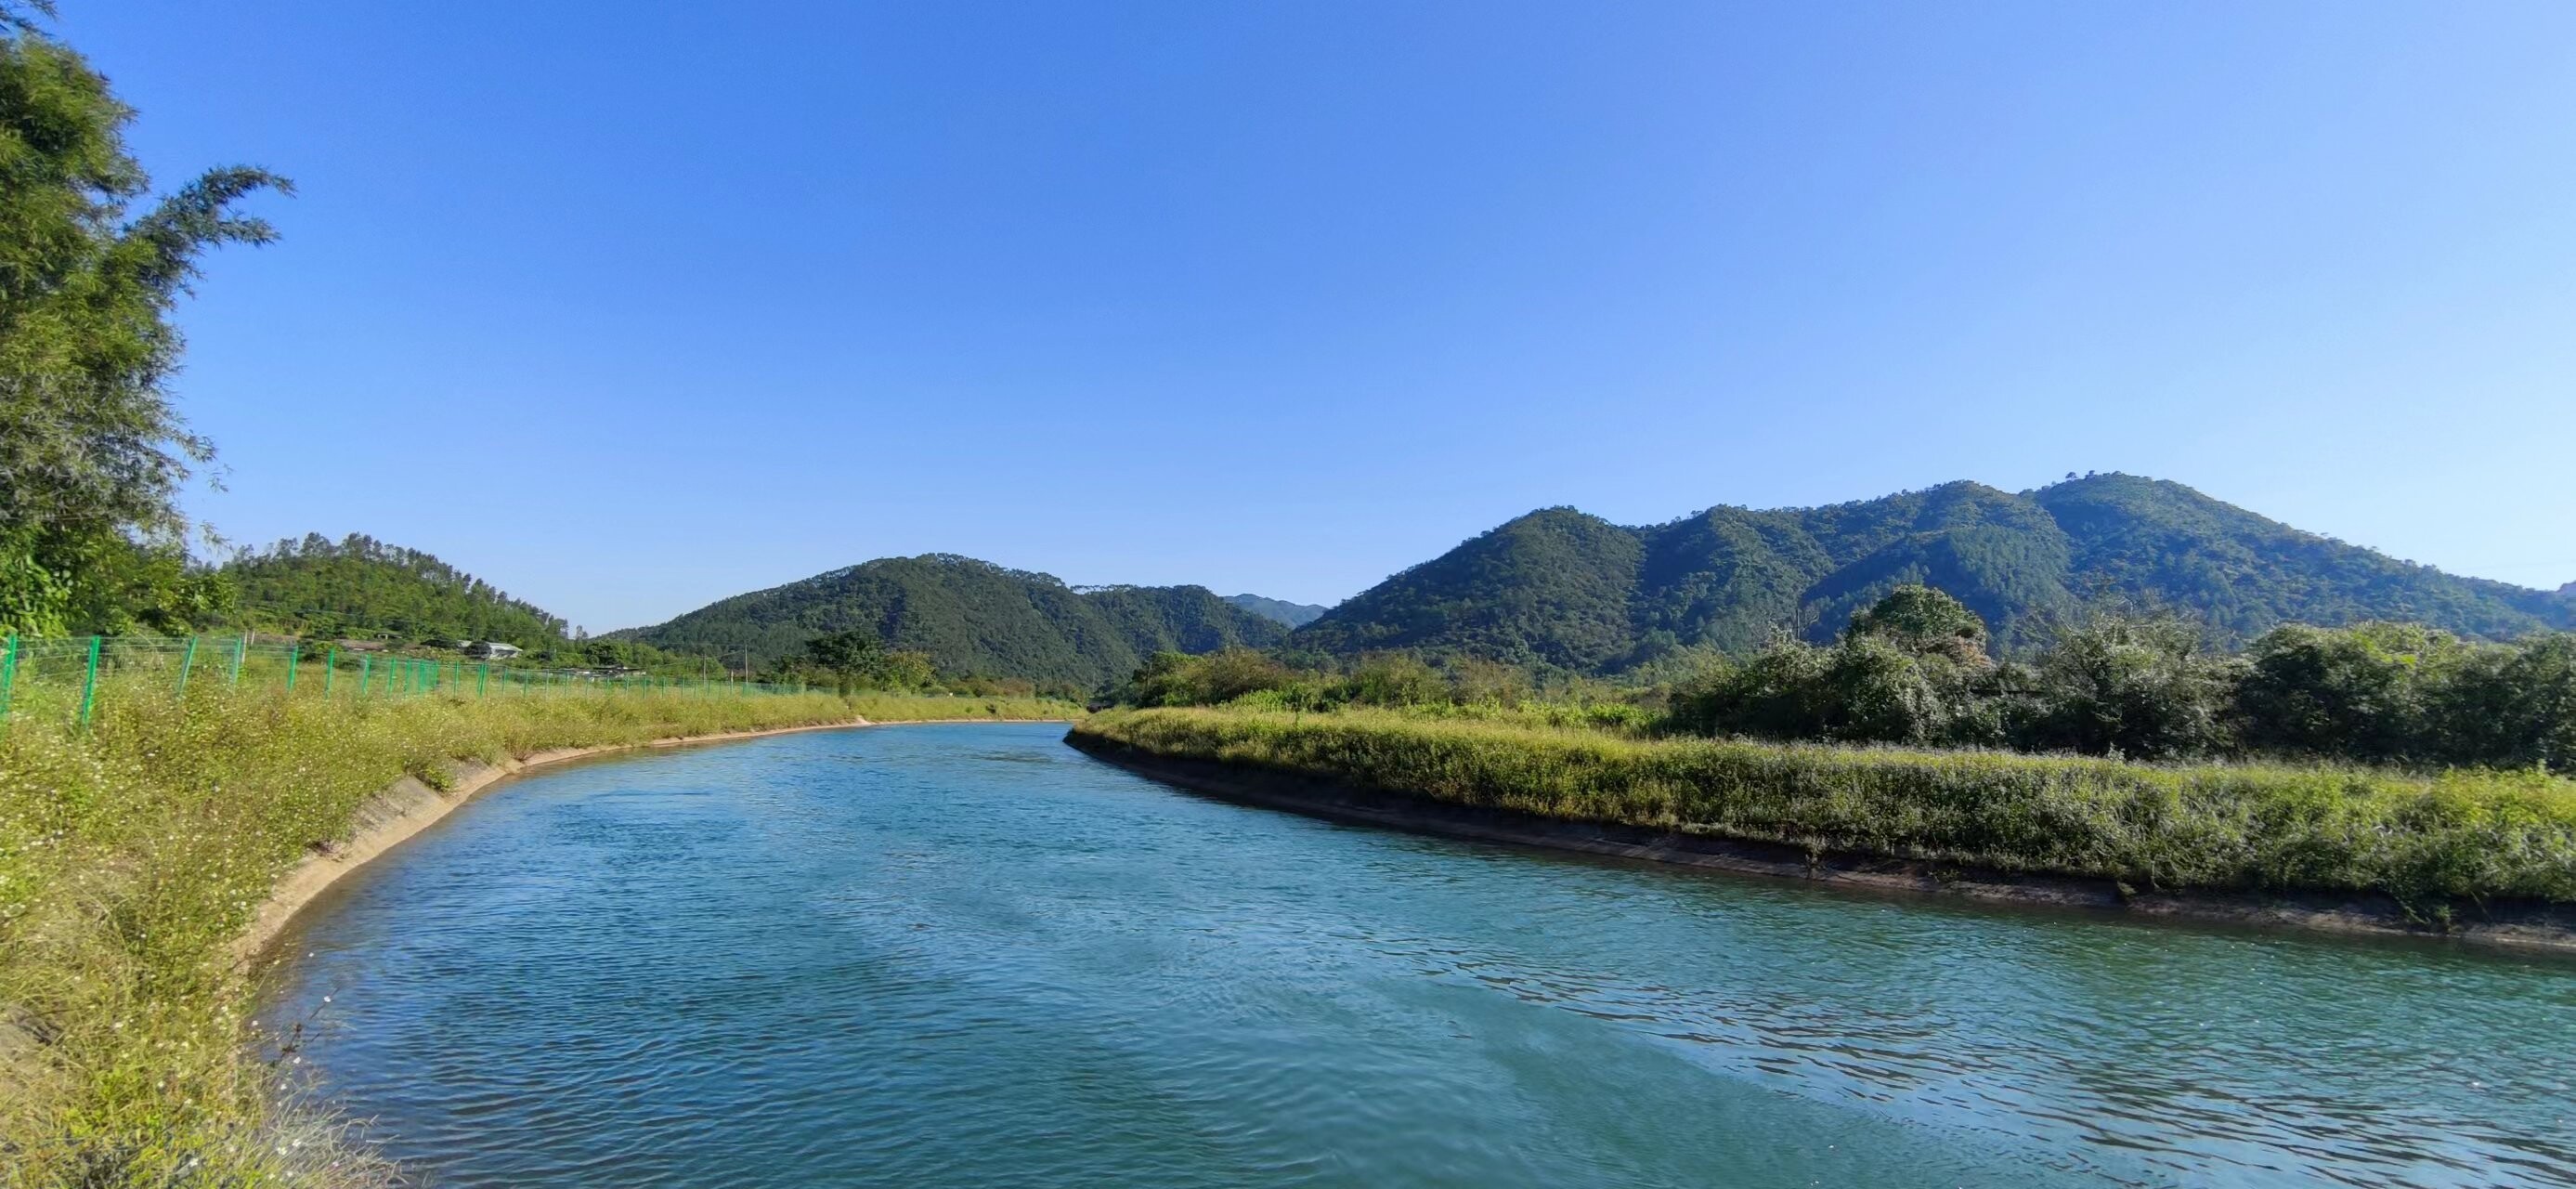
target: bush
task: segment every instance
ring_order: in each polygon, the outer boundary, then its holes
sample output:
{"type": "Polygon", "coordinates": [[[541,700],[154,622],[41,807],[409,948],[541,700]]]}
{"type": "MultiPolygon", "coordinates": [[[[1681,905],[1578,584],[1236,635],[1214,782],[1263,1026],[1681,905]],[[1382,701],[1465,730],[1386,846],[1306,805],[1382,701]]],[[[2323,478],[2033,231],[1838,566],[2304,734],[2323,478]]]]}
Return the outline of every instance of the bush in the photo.
{"type": "Polygon", "coordinates": [[[2240,665],[2232,659],[2206,651],[2197,628],[2175,619],[2104,614],[2061,632],[2042,654],[2031,675],[2029,703],[2013,727],[2021,749],[2158,759],[2211,755],[2231,747],[2226,717],[2240,665]]]}

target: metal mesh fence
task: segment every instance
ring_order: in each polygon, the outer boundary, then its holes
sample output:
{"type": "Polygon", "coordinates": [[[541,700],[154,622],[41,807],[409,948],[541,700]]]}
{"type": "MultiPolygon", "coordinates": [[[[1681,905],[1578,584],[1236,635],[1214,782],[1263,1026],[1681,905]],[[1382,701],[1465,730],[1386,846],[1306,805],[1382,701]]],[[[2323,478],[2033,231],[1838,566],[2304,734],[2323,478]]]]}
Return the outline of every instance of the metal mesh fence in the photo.
{"type": "Polygon", "coordinates": [[[287,695],[329,698],[382,698],[438,695],[472,698],[543,696],[570,692],[659,691],[700,696],[744,696],[806,692],[806,685],[752,682],[724,677],[685,677],[593,668],[534,667],[467,658],[397,654],[391,651],[271,640],[240,634],[225,636],[155,637],[99,636],[64,638],[7,637],[0,645],[0,718],[37,712],[68,713],[85,726],[94,714],[100,685],[108,680],[147,686],[158,680],[176,697],[198,684],[277,689],[287,695]]]}

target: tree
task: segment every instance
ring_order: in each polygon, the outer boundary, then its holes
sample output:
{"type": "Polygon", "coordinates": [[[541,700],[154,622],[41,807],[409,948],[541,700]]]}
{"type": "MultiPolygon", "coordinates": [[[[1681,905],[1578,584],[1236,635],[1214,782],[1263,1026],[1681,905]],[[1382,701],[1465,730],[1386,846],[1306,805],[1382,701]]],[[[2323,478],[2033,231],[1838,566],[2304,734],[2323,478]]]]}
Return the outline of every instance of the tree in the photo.
{"type": "Polygon", "coordinates": [[[2336,629],[2291,625],[2264,634],[2247,650],[2248,669],[2235,695],[2234,713],[2241,741],[2255,750],[2382,762],[2421,756],[2435,749],[2426,719],[2428,693],[2465,659],[2466,647],[2452,635],[2418,625],[2374,623],[2336,629]]]}
{"type": "Polygon", "coordinates": [[[2102,613],[2061,632],[2041,656],[2032,673],[2031,712],[2019,726],[2019,746],[2029,750],[2062,750],[2153,759],[2203,754],[2224,748],[2229,742],[2224,717],[2238,668],[2231,659],[2206,651],[2198,628],[2177,619],[2102,613]]]}
{"type": "Polygon", "coordinates": [[[185,568],[186,519],[176,503],[180,484],[212,457],[211,444],[186,429],[167,388],[184,346],[168,315],[198,274],[198,258],[215,245],[272,241],[269,223],[237,212],[244,197],[288,184],[267,171],[238,166],[210,170],[136,214],[151,184],[123,141],[132,114],[84,58],[34,27],[50,6],[0,4],[0,584],[0,628],[24,634],[111,628],[188,614],[193,593],[168,583],[116,588],[101,577],[122,571],[185,568]],[[176,600],[133,609],[119,600],[173,590],[176,600]]]}
{"type": "Polygon", "coordinates": [[[2425,716],[2429,724],[2431,757],[2455,764],[2496,767],[2539,767],[2563,773],[2576,773],[2576,635],[2554,633],[2531,637],[2515,646],[2475,649],[2425,693],[2425,716]]]}
{"type": "Polygon", "coordinates": [[[1293,682],[1295,675],[1273,658],[1256,650],[1236,647],[1198,656],[1169,651],[1155,653],[1132,677],[1124,700],[1143,706],[1220,705],[1255,692],[1285,688],[1293,682]]]}
{"type": "Polygon", "coordinates": [[[816,666],[843,677],[854,677],[867,673],[878,665],[882,658],[884,651],[876,633],[868,629],[851,629],[815,638],[805,645],[808,657],[816,666]]]}
{"type": "Polygon", "coordinates": [[[1988,662],[1986,625],[1978,615],[1959,600],[1942,591],[1923,585],[1900,585],[1871,607],[1855,615],[1847,631],[1847,637],[1877,637],[1913,655],[1941,655],[1959,664],[1981,667],[1988,662]]]}

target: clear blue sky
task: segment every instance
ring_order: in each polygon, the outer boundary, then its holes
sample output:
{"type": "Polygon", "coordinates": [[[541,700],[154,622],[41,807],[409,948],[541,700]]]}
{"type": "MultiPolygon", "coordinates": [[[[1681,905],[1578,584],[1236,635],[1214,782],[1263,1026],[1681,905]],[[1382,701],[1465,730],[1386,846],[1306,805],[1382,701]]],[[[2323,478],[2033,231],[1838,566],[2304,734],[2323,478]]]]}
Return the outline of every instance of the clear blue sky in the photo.
{"type": "Polygon", "coordinates": [[[716,597],[883,555],[955,551],[1085,582],[1182,582],[1329,603],[1531,507],[1568,503],[1629,524],[1711,506],[1827,503],[1967,477],[2015,490],[2094,468],[2171,477],[2290,523],[2463,572],[2550,587],[2576,578],[2576,4],[2526,4],[1240,4],[364,4],[68,0],[57,32],[92,54],[142,112],[134,137],[158,175],[243,160],[294,176],[301,197],[265,203],[284,242],[220,257],[183,318],[193,343],[183,407],[222,448],[228,486],[192,506],[234,540],[359,531],[431,551],[596,630],[656,620],[716,597]]]}

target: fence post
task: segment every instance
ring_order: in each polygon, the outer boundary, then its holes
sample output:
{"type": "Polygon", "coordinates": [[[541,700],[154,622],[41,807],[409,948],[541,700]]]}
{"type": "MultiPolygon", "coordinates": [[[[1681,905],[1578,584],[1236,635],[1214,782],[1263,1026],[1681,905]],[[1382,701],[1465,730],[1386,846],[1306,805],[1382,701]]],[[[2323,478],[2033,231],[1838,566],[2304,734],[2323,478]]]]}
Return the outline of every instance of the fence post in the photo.
{"type": "Polygon", "coordinates": [[[489,669],[488,661],[479,666],[476,688],[478,699],[485,697],[488,683],[489,669]]]}
{"type": "Polygon", "coordinates": [[[14,681],[19,651],[19,638],[14,634],[7,636],[5,657],[0,657],[0,718],[5,718],[8,713],[14,690],[14,681]]]}
{"type": "Polygon", "coordinates": [[[89,724],[92,714],[103,637],[93,634],[88,652],[87,669],[79,718],[80,723],[84,728],[89,724]]]}
{"type": "Polygon", "coordinates": [[[193,658],[199,643],[199,637],[192,635],[188,640],[183,656],[183,660],[178,682],[179,691],[183,697],[193,663],[193,658]]]}
{"type": "Polygon", "coordinates": [[[294,689],[297,669],[300,662],[300,642],[290,645],[285,684],[285,691],[290,697],[294,689]]]}
{"type": "Polygon", "coordinates": [[[335,682],[336,664],[336,645],[326,646],[325,688],[324,693],[326,701],[330,699],[335,682]]]}
{"type": "Polygon", "coordinates": [[[241,669],[247,652],[248,633],[244,633],[238,639],[230,671],[229,684],[237,686],[241,669]]]}

